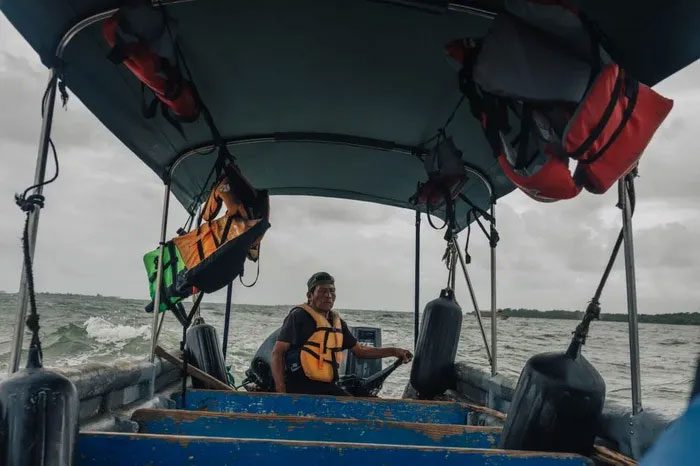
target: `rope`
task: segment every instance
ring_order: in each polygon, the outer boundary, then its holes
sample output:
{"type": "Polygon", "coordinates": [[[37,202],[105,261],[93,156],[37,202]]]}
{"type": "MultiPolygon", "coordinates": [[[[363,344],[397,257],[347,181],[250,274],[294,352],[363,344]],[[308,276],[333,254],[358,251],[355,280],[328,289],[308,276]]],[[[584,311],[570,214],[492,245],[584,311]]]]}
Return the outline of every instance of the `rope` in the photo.
{"type": "Polygon", "coordinates": [[[41,347],[41,343],[39,337],[39,316],[36,303],[34,286],[32,261],[29,244],[29,220],[30,216],[28,212],[26,217],[22,241],[23,247],[24,263],[26,274],[27,289],[29,293],[30,313],[26,320],[27,327],[32,333],[32,338],[30,344],[30,348],[37,348],[40,359],[44,360],[41,347]]]}
{"type": "MultiPolygon", "coordinates": [[[[624,236],[623,229],[621,229],[614,245],[612,252],[598,286],[594,295],[588,304],[582,320],[573,333],[573,337],[570,345],[567,351],[567,355],[574,357],[579,353],[581,346],[585,344],[588,335],[590,323],[594,320],[599,320],[601,311],[600,298],[603,291],[622,244],[624,236]]],[[[637,173],[633,172],[626,176],[623,183],[623,188],[629,197],[631,214],[633,215],[635,210],[636,200],[634,185],[634,177],[637,173]]],[[[619,199],[618,207],[622,207],[622,199],[619,199]]],[[[625,196],[624,192],[620,194],[625,196]]]]}
{"type": "Polygon", "coordinates": [[[450,241],[448,241],[446,249],[443,255],[442,260],[445,264],[448,271],[447,284],[447,288],[452,289],[452,277],[456,256],[454,249],[453,243],[450,241]]]}
{"type": "Polygon", "coordinates": [[[48,142],[52,150],[55,164],[55,173],[53,177],[41,183],[36,184],[29,187],[20,195],[16,194],[15,199],[16,204],[20,207],[22,211],[29,213],[33,211],[37,207],[43,209],[45,198],[42,194],[35,194],[28,196],[26,195],[31,191],[47,185],[55,181],[59,174],[59,166],[57,153],[53,141],[49,138],[48,142]]]}
{"type": "MultiPolygon", "coordinates": [[[[49,179],[33,185],[24,190],[22,194],[15,194],[15,201],[18,206],[26,215],[23,231],[22,240],[23,260],[25,271],[25,275],[30,307],[30,313],[25,322],[32,335],[30,347],[38,350],[39,358],[43,360],[43,356],[39,334],[40,327],[39,323],[40,317],[37,310],[36,295],[34,285],[33,262],[30,249],[29,232],[29,226],[31,214],[45,205],[45,197],[41,194],[37,193],[29,195],[30,191],[36,190],[53,182],[59,177],[59,164],[57,152],[53,141],[49,137],[48,142],[51,149],[55,165],[55,174],[49,179]]],[[[56,85],[57,75],[47,85],[42,101],[41,106],[43,116],[47,98],[52,86],[56,85]]],[[[68,99],[64,87],[59,87],[62,98],[68,99]]]]}

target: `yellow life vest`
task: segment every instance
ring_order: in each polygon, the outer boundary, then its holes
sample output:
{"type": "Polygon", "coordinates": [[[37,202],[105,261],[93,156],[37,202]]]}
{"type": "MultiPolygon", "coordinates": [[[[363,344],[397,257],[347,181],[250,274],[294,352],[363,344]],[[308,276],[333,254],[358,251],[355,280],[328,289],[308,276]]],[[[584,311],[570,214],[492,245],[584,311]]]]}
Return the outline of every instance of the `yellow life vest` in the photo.
{"type": "Polygon", "coordinates": [[[300,353],[300,361],[304,373],[309,379],[324,382],[332,382],[336,380],[338,375],[338,368],[342,358],[343,337],[340,316],[335,312],[331,312],[332,324],[320,313],[307,304],[303,304],[298,306],[306,311],[314,320],[317,328],[302,346],[300,353]]]}

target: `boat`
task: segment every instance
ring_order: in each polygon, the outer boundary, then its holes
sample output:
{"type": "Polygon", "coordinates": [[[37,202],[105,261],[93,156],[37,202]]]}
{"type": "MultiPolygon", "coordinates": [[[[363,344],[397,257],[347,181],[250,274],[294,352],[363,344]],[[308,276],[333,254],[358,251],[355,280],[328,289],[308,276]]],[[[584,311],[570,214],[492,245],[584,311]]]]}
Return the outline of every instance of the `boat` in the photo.
{"type": "MultiPolygon", "coordinates": [[[[130,3],[108,0],[3,0],[0,9],[34,49],[50,74],[44,98],[35,184],[18,199],[26,214],[24,267],[8,378],[0,384],[0,458],[12,465],[198,465],[311,463],[403,465],[409,463],[491,465],[544,465],[636,464],[670,422],[644,412],[641,397],[633,249],[631,173],[618,181],[623,229],[616,250],[624,243],[629,317],[633,407],[608,406],[596,419],[588,453],[503,446],[513,420],[526,411],[517,382],[498,372],[496,201],[516,188],[494,156],[481,126],[464,103],[455,70],[445,64],[444,45],[456,38],[484,36],[509,3],[498,0],[318,0],[235,2],[220,0],[154,0],[147,7],[163,15],[169,39],[177,43],[176,61],[195,100],[175,102],[183,93],[151,95],[105,38],[105,25],[130,3]],[[195,219],[215,184],[213,174],[231,161],[255,187],[272,195],[306,195],[362,200],[416,211],[416,284],[420,277],[420,221],[442,218],[447,226],[446,246],[449,272],[441,300],[449,302],[460,270],[465,278],[490,365],[480,368],[448,356],[438,401],[412,382],[401,400],[372,397],[390,371],[347,372],[348,384],[365,391],[360,398],[263,393],[259,382],[251,391],[233,388],[226,376],[203,362],[225,352],[228,328],[223,328],[223,352],[211,326],[193,319],[204,291],[183,318],[183,353],[158,346],[164,300],[164,264],[171,196],[195,219]],[[90,364],[55,372],[42,367],[31,271],[51,145],[50,136],[57,96],[67,98],[76,95],[94,115],[163,181],[163,211],[156,266],[151,352],[144,361],[110,366],[90,364]],[[479,220],[487,222],[490,247],[490,337],[486,333],[457,234],[479,220]],[[454,187],[457,197],[430,209],[414,199],[427,193],[415,187],[426,180],[426,160],[436,152],[456,154],[465,175],[454,187]],[[195,355],[185,330],[194,323],[215,345],[195,355]],[[27,369],[19,370],[27,312],[33,334],[27,369]],[[198,117],[177,119],[189,110],[198,117]]],[[[628,72],[650,87],[700,57],[697,0],[678,0],[671,5],[650,2],[581,0],[575,3],[604,33],[628,72]]],[[[578,356],[596,309],[578,326],[570,350],[578,356]]],[[[417,347],[429,340],[426,320],[420,323],[416,286],[415,333],[417,347]]],[[[445,333],[456,327],[442,323],[445,333]]],[[[555,423],[560,411],[546,420],[555,423]]]]}

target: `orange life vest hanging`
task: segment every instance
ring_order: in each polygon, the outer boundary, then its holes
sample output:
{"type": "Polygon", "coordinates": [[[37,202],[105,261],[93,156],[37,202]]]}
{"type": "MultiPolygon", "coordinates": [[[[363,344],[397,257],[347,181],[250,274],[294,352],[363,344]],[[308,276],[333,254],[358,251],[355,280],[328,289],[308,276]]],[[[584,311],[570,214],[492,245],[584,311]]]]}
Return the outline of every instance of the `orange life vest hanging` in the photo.
{"type": "MultiPolygon", "coordinates": [[[[257,262],[261,240],[269,227],[269,196],[267,191],[254,189],[231,163],[222,166],[223,175],[217,182],[202,210],[204,220],[193,231],[179,235],[164,244],[167,257],[164,261],[169,268],[163,275],[161,289],[161,310],[174,309],[181,300],[197,291],[209,293],[219,290],[243,274],[246,257],[257,262]],[[227,209],[223,216],[215,218],[224,204],[227,209]]],[[[157,249],[145,255],[144,262],[150,283],[151,300],[155,297],[156,266],[159,253],[157,249]]]]}
{"type": "Polygon", "coordinates": [[[176,45],[170,34],[162,12],[151,6],[149,1],[123,7],[113,15],[102,22],[102,35],[111,48],[110,59],[116,63],[123,63],[136,77],[139,81],[153,92],[155,96],[178,120],[187,122],[196,120],[200,112],[200,105],[192,84],[183,78],[178,65],[176,45]]]}
{"type": "Polygon", "coordinates": [[[478,119],[505,175],[525,193],[537,200],[547,202],[572,198],[584,188],[592,193],[601,194],[634,168],[653,135],[670,111],[673,103],[630,76],[609,58],[598,42],[589,24],[562,1],[514,0],[507,4],[508,12],[499,15],[484,40],[464,39],[452,41],[445,48],[448,57],[460,67],[460,87],[469,100],[473,115],[478,119]],[[569,159],[578,161],[573,174],[569,168],[569,159]],[[589,62],[580,58],[582,50],[590,55],[589,62]],[[506,45],[518,42],[517,51],[506,45]],[[578,29],[570,27],[578,21],[578,29]],[[509,122],[516,124],[516,128],[511,128],[509,122]]]}

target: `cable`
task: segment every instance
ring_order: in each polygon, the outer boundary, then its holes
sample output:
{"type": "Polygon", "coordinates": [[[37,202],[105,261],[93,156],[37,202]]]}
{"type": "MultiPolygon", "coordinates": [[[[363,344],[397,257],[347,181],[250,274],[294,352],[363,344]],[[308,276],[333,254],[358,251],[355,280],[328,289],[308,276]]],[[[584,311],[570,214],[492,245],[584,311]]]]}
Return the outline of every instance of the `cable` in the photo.
{"type": "Polygon", "coordinates": [[[251,288],[255,286],[257,283],[259,278],[260,272],[260,255],[258,255],[256,276],[252,284],[249,285],[243,282],[242,278],[243,274],[239,275],[239,280],[242,285],[247,288],[251,288]]]}
{"type": "Polygon", "coordinates": [[[463,93],[460,98],[450,114],[443,125],[439,128],[436,134],[418,145],[421,146],[428,144],[434,141],[439,138],[441,134],[444,135],[447,128],[451,123],[456,115],[457,111],[461,106],[465,99],[465,95],[463,93]]]}

